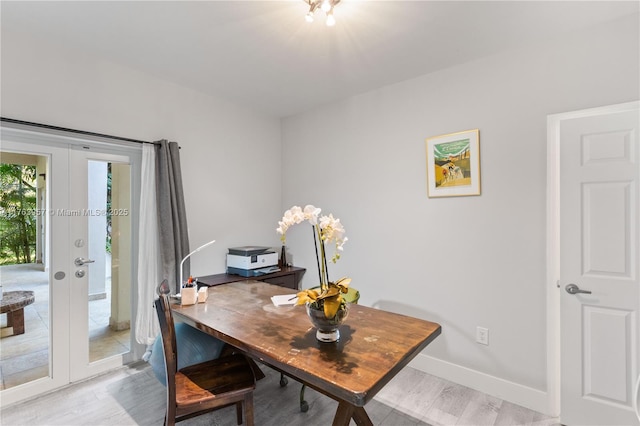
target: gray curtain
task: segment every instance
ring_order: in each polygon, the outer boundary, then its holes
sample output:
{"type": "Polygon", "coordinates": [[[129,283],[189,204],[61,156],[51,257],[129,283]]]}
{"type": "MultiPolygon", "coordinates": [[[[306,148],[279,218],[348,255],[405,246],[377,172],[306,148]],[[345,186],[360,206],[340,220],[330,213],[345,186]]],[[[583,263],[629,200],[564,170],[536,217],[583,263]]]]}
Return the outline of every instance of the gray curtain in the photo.
{"type": "MultiPolygon", "coordinates": [[[[189,244],[180,163],[178,143],[161,140],[156,144],[156,187],[160,251],[162,263],[162,277],[167,279],[174,295],[177,290],[180,273],[180,262],[189,252],[189,244]]],[[[190,270],[189,258],[184,263],[183,277],[188,277],[190,270]]]]}

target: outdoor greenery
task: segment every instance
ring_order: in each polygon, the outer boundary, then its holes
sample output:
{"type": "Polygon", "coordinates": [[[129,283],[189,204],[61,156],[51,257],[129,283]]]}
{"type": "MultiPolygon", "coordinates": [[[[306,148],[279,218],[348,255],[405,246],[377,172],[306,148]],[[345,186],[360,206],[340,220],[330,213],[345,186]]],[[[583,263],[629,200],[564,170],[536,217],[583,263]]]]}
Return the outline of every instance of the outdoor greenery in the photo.
{"type": "Polygon", "coordinates": [[[9,164],[0,164],[0,264],[31,263],[35,261],[36,221],[36,166],[9,164]]]}
{"type": "MultiPolygon", "coordinates": [[[[44,210],[38,211],[36,201],[36,167],[28,165],[9,164],[1,163],[0,168],[0,265],[4,265],[24,263],[34,263],[36,259],[36,240],[37,226],[36,217],[37,213],[44,214],[44,210]]],[[[112,176],[111,163],[108,163],[107,176],[107,218],[107,232],[105,246],[106,252],[111,253],[111,235],[112,221],[111,212],[112,176]]]]}

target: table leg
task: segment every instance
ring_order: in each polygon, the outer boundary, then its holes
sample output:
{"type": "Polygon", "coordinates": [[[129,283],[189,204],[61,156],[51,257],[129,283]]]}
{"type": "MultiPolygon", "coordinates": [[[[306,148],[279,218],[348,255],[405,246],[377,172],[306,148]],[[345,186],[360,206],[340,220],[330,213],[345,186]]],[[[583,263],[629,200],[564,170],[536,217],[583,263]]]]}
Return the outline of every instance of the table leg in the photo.
{"type": "Polygon", "coordinates": [[[345,426],[349,425],[351,419],[353,414],[353,406],[341,401],[338,406],[333,422],[333,426],[339,426],[343,425],[345,426]]]}
{"type": "Polygon", "coordinates": [[[340,425],[349,426],[350,421],[352,417],[358,426],[373,426],[373,424],[363,407],[356,407],[343,401],[340,401],[333,422],[333,426],[342,426],[340,425]]]}
{"type": "Polygon", "coordinates": [[[358,426],[373,426],[373,424],[371,420],[367,414],[364,408],[365,407],[354,407],[353,416],[354,421],[355,421],[358,426]]]}
{"type": "Polygon", "coordinates": [[[24,325],[24,309],[17,309],[19,310],[12,311],[7,313],[7,327],[13,327],[13,335],[24,334],[25,330],[24,325]]]}

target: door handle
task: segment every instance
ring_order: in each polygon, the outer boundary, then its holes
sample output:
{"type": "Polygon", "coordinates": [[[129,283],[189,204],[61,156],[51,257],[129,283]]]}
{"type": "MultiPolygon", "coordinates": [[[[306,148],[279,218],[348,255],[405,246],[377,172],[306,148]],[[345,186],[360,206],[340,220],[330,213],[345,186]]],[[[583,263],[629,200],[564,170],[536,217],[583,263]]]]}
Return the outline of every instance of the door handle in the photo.
{"type": "Polygon", "coordinates": [[[581,293],[584,294],[590,294],[593,292],[586,290],[582,290],[575,284],[568,284],[565,288],[565,289],[568,293],[573,295],[581,293]]]}
{"type": "Polygon", "coordinates": [[[94,263],[95,261],[96,260],[85,259],[81,257],[79,257],[74,260],[74,264],[79,267],[84,265],[88,263],[94,263]]]}

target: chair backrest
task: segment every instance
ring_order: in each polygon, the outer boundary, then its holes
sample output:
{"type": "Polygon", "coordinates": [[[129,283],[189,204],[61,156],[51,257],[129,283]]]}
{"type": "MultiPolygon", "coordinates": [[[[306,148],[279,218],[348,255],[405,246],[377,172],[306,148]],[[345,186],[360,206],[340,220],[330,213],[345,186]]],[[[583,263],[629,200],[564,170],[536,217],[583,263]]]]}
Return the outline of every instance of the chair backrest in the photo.
{"type": "Polygon", "coordinates": [[[155,305],[161,331],[162,345],[164,354],[166,374],[167,398],[167,405],[170,418],[175,417],[176,401],[176,390],[175,377],[177,369],[177,348],[175,328],[169,302],[169,297],[165,294],[160,294],[158,299],[155,301],[155,305]]]}
{"type": "Polygon", "coordinates": [[[170,287],[167,279],[164,279],[158,287],[157,290],[158,295],[163,294],[167,295],[171,292],[170,287]]]}

